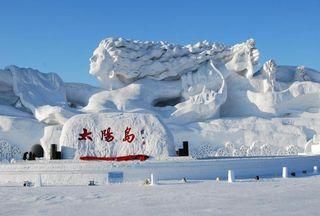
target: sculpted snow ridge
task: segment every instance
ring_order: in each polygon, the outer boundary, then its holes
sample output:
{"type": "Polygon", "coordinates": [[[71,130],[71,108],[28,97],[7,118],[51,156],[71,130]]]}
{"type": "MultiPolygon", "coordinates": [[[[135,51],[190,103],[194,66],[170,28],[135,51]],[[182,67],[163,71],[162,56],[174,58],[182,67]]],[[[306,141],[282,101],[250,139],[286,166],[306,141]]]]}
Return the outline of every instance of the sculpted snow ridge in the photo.
{"type": "Polygon", "coordinates": [[[66,105],[65,89],[64,88],[63,82],[59,76],[53,73],[46,74],[29,68],[19,68],[15,66],[11,66],[7,68],[12,74],[13,78],[13,89],[15,93],[20,99],[24,106],[30,110],[34,113],[36,108],[45,105],[58,106],[62,107],[66,105]]]}
{"type": "Polygon", "coordinates": [[[266,113],[269,113],[275,116],[279,116],[283,115],[287,113],[293,113],[301,111],[307,111],[310,109],[320,109],[320,83],[315,82],[311,82],[311,78],[306,72],[304,67],[300,66],[296,68],[294,78],[295,82],[289,84],[287,83],[280,82],[276,80],[277,66],[274,60],[268,60],[263,66],[262,70],[262,74],[266,74],[262,80],[263,88],[258,89],[257,87],[256,92],[249,90],[247,92],[248,99],[254,104],[262,111],[266,113]]]}

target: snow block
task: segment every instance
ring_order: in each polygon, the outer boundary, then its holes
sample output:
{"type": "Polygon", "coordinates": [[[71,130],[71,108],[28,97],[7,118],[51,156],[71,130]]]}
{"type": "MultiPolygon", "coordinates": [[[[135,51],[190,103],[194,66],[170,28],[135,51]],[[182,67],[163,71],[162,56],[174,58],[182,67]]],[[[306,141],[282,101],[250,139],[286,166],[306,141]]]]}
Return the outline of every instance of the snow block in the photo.
{"type": "Polygon", "coordinates": [[[174,147],[172,135],[170,133],[166,128],[154,115],[137,113],[100,113],[96,114],[86,114],[76,115],[66,122],[61,132],[60,143],[62,151],[62,157],[65,159],[93,157],[121,157],[131,155],[145,155],[157,158],[163,158],[174,154],[174,147]]]}

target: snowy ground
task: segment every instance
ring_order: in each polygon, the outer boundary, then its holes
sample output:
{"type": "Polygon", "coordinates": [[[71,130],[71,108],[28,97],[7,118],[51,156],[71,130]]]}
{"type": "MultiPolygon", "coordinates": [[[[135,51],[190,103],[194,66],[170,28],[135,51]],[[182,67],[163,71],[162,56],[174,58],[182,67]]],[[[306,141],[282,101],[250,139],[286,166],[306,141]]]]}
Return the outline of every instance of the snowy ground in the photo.
{"type": "Polygon", "coordinates": [[[86,215],[200,215],[319,215],[319,211],[318,207],[320,190],[320,176],[309,176],[311,177],[280,179],[263,179],[259,181],[251,180],[243,180],[231,184],[224,181],[194,181],[186,183],[182,183],[177,181],[164,181],[154,186],[145,186],[137,183],[133,183],[97,186],[71,186],[27,188],[19,187],[0,187],[0,215],[30,215],[34,216],[39,215],[75,215],[79,216],[86,215]]]}

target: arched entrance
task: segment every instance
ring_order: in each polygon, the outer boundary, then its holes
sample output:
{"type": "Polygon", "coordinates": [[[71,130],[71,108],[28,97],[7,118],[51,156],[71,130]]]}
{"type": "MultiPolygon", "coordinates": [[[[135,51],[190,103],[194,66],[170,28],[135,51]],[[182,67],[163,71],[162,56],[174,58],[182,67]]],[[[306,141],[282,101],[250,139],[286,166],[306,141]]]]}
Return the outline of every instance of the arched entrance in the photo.
{"type": "Polygon", "coordinates": [[[36,144],[32,146],[31,151],[35,156],[35,157],[40,158],[40,157],[44,157],[44,151],[41,145],[40,144],[36,144]]]}

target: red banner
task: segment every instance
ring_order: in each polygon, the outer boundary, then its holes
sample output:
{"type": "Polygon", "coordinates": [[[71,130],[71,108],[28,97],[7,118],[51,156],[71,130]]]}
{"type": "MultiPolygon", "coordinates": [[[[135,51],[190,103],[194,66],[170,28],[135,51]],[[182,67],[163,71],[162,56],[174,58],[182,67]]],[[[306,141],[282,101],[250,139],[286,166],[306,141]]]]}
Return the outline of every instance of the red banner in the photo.
{"type": "Polygon", "coordinates": [[[146,155],[126,155],[128,156],[111,157],[105,157],[89,156],[81,156],[80,159],[83,160],[88,160],[88,161],[92,160],[96,160],[113,161],[126,161],[137,160],[144,161],[148,159],[150,157],[146,155]]]}

